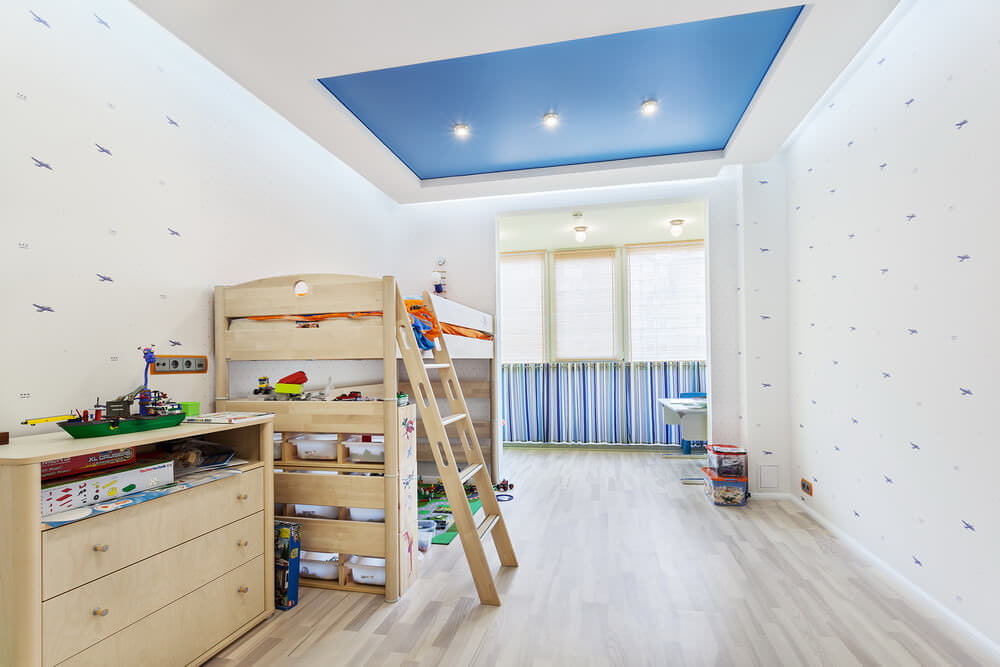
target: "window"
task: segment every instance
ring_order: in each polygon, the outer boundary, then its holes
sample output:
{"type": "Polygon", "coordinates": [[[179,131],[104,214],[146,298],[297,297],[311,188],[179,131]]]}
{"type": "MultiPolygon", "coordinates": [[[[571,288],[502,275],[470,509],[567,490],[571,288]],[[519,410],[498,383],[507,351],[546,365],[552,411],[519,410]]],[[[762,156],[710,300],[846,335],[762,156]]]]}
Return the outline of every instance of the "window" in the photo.
{"type": "Polygon", "coordinates": [[[500,261],[502,336],[501,355],[504,363],[535,362],[545,362],[546,315],[545,302],[545,254],[541,252],[502,255],[500,261]]]}
{"type": "Polygon", "coordinates": [[[628,273],[630,358],[635,361],[672,360],[704,360],[706,356],[706,282],[703,244],[671,243],[643,246],[629,246],[626,251],[628,273]]]}
{"type": "Polygon", "coordinates": [[[707,334],[706,279],[704,243],[672,242],[610,248],[501,254],[500,264],[502,336],[501,353],[503,363],[568,361],[573,360],[680,361],[707,359],[707,334]]]}
{"type": "Polygon", "coordinates": [[[616,271],[615,250],[598,250],[553,253],[553,310],[555,355],[556,360],[613,359],[618,358],[616,342],[616,271]]]}

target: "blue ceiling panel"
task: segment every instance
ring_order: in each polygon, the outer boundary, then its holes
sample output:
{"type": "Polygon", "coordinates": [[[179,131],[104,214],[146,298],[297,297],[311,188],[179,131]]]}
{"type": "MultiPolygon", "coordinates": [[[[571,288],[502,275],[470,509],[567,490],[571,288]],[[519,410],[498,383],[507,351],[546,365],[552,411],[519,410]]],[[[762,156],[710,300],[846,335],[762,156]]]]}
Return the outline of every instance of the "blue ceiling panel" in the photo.
{"type": "Polygon", "coordinates": [[[774,10],[320,79],[321,83],[420,179],[426,179],[716,150],[723,150],[801,11],[802,5],[774,10]],[[645,99],[657,99],[660,109],[647,117],[638,110],[645,99]],[[541,117],[550,110],[559,114],[560,122],[556,128],[544,127],[541,117]],[[451,129],[458,123],[467,124],[471,132],[464,139],[456,137],[451,129]]]}

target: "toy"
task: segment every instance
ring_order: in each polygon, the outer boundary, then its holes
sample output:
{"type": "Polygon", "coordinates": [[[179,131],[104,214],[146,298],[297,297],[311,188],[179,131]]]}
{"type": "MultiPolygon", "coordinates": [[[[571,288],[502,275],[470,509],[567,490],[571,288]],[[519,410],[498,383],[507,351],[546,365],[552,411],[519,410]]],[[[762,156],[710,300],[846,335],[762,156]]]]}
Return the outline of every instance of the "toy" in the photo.
{"type": "Polygon", "coordinates": [[[499,491],[506,492],[514,488],[514,484],[505,479],[493,485],[494,486],[494,490],[499,491]]]}
{"type": "Polygon", "coordinates": [[[253,391],[253,395],[266,395],[274,393],[274,387],[270,385],[269,378],[268,376],[262,376],[258,378],[258,386],[253,391]]]}

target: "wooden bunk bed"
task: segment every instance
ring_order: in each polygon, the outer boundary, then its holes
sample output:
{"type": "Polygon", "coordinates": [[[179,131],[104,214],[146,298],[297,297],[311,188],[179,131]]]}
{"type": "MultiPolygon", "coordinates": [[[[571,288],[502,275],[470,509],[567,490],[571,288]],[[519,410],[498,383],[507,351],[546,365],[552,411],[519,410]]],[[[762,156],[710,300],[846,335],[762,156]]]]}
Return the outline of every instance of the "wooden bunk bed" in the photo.
{"type": "MultiPolygon", "coordinates": [[[[399,407],[396,401],[398,391],[414,396],[409,381],[398,382],[405,369],[399,362],[394,327],[397,305],[395,279],[331,274],[310,274],[266,278],[236,285],[215,287],[215,333],[217,410],[275,412],[274,431],[284,433],[280,457],[275,460],[275,501],[279,507],[299,504],[340,507],[337,518],[288,518],[302,524],[302,549],[339,554],[340,571],[336,580],[301,579],[305,586],[383,593],[388,601],[396,600],[416,577],[416,460],[433,461],[420,424],[415,435],[405,424],[415,418],[415,406],[399,407]],[[359,360],[382,361],[382,384],[338,388],[338,392],[355,389],[379,401],[346,401],[268,400],[230,395],[230,361],[359,360]],[[299,458],[291,438],[307,433],[367,434],[384,435],[385,464],[359,463],[348,460],[343,444],[338,445],[335,459],[324,461],[299,458]],[[348,556],[386,558],[386,583],[382,587],[353,583],[348,556]],[[384,524],[347,521],[347,507],[381,509],[385,514],[384,524]],[[324,315],[315,323],[295,316],[324,315]],[[301,474],[320,471],[337,475],[301,474]]],[[[483,404],[473,420],[478,438],[491,444],[486,460],[498,469],[496,402],[492,387],[496,373],[492,316],[435,296],[433,306],[442,322],[457,326],[456,333],[443,333],[450,351],[478,379],[465,383],[467,396],[483,404]],[[479,338],[461,334],[463,328],[484,333],[479,338]]],[[[460,461],[466,458],[460,448],[453,447],[460,461]]]]}
{"type": "Polygon", "coordinates": [[[338,554],[339,572],[334,580],[302,578],[302,585],[384,594],[386,601],[396,601],[417,576],[416,465],[413,431],[415,405],[400,407],[397,402],[396,340],[394,326],[397,289],[395,279],[331,274],[312,274],[266,278],[236,285],[215,287],[216,410],[273,412],[275,416],[274,430],[284,435],[280,457],[275,462],[274,497],[279,508],[300,504],[340,508],[336,518],[287,518],[301,524],[302,550],[338,554]],[[230,397],[229,366],[231,361],[382,359],[383,383],[360,388],[376,401],[265,400],[230,397]],[[321,460],[300,458],[290,437],[311,432],[384,436],[384,464],[348,461],[342,441],[338,446],[335,459],[321,460]],[[356,583],[350,557],[385,558],[385,585],[356,583]],[[292,319],[254,320],[248,319],[327,313],[353,313],[378,310],[383,317],[337,318],[327,326],[303,328],[292,319]],[[347,520],[347,508],[384,510],[384,523],[347,520]]]}

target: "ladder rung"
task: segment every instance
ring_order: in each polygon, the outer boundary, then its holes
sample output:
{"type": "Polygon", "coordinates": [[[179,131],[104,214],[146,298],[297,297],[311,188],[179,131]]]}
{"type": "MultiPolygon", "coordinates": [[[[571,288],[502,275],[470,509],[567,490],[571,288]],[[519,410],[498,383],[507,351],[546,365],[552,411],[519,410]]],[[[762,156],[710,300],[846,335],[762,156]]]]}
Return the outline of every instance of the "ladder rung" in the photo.
{"type": "Polygon", "coordinates": [[[464,413],[459,413],[442,417],[442,425],[446,426],[461,420],[468,416],[464,413]]]}
{"type": "Polygon", "coordinates": [[[483,522],[479,525],[477,529],[480,540],[484,539],[487,534],[492,530],[497,523],[500,517],[499,515],[487,515],[483,522]]]}
{"type": "Polygon", "coordinates": [[[474,475],[483,468],[483,464],[475,464],[469,466],[460,472],[459,477],[460,482],[464,484],[474,475]]]}
{"type": "Polygon", "coordinates": [[[430,363],[428,364],[424,364],[424,369],[432,369],[449,368],[452,364],[442,363],[430,363]]]}

